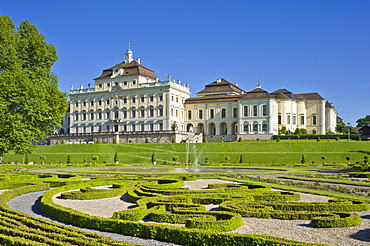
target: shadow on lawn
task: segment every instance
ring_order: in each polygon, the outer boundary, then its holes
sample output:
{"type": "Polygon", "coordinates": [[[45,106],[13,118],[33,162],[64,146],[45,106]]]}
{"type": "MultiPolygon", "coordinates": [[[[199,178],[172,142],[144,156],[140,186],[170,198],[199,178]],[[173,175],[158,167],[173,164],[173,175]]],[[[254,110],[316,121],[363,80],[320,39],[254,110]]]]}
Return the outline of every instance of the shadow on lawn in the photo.
{"type": "Polygon", "coordinates": [[[357,151],[348,151],[350,152],[354,152],[361,153],[365,154],[370,155],[370,152],[368,151],[359,150],[357,151]]]}

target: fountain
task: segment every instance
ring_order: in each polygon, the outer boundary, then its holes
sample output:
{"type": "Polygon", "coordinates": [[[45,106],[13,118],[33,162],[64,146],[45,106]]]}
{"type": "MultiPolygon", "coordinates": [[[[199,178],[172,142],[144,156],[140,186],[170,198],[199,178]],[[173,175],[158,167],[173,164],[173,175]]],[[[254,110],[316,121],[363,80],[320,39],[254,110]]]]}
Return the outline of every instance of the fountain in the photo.
{"type": "Polygon", "coordinates": [[[187,171],[194,172],[198,172],[200,171],[198,166],[200,157],[203,150],[208,144],[206,144],[201,148],[199,152],[197,152],[197,146],[194,144],[195,140],[195,135],[194,130],[192,126],[190,126],[188,132],[188,136],[186,148],[186,165],[185,170],[187,171]],[[194,158],[193,164],[189,171],[189,164],[190,156],[191,152],[193,154],[194,158]],[[193,143],[193,145],[191,148],[191,143],[193,143]]]}

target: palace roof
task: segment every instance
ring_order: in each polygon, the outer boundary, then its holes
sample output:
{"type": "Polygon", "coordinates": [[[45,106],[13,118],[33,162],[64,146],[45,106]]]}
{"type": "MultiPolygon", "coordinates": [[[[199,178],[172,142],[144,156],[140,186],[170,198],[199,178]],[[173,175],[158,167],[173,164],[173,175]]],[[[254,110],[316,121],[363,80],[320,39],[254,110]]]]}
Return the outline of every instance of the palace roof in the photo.
{"type": "Polygon", "coordinates": [[[156,76],[155,76],[153,71],[140,64],[140,63],[136,61],[132,61],[128,63],[123,62],[116,65],[110,68],[103,70],[102,74],[98,77],[94,79],[96,80],[99,79],[110,78],[112,77],[114,68],[123,68],[124,70],[121,76],[141,75],[144,76],[154,79],[156,79],[156,76]]]}
{"type": "Polygon", "coordinates": [[[245,94],[246,92],[240,88],[235,84],[231,83],[226,80],[222,78],[214,82],[205,86],[205,89],[204,89],[196,94],[199,96],[205,96],[201,94],[229,94],[227,95],[234,94],[245,94]]]}
{"type": "Polygon", "coordinates": [[[260,88],[257,88],[253,90],[248,92],[240,98],[243,99],[250,99],[267,98],[271,98],[270,94],[266,91],[260,88]]]}

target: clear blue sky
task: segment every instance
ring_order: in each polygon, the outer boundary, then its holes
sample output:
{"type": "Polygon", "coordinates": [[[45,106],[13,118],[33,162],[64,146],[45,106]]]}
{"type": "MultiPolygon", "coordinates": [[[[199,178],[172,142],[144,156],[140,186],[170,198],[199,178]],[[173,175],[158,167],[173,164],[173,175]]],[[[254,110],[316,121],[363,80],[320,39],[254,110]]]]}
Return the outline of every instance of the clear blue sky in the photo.
{"type": "Polygon", "coordinates": [[[233,83],[238,83],[241,88],[247,91],[254,89],[260,77],[263,89],[272,92],[283,87],[294,93],[317,92],[335,105],[340,117],[354,125],[356,120],[370,113],[370,0],[273,0],[267,1],[229,0],[225,1],[215,0],[155,0],[107,0],[101,1],[95,0],[0,0],[0,14],[10,16],[15,24],[19,25],[20,21],[27,20],[38,27],[39,31],[46,36],[46,41],[55,45],[58,51],[59,59],[52,70],[59,76],[60,90],[67,92],[71,84],[75,87],[94,83],[93,79],[99,76],[102,70],[110,67],[124,60],[128,42],[132,43],[131,48],[134,53],[134,59],[140,57],[143,65],[154,71],[160,80],[166,80],[169,73],[175,78],[190,84],[192,97],[206,85],[220,78],[224,78],[233,83]]]}

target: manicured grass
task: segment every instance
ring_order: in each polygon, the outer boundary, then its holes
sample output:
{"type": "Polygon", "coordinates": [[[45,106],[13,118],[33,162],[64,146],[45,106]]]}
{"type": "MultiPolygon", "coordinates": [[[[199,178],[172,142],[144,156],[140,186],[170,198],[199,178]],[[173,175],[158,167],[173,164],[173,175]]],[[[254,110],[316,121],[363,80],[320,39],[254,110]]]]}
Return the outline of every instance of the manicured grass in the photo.
{"type": "MultiPolygon", "coordinates": [[[[346,157],[350,157],[350,162],[353,163],[357,162],[362,163],[365,155],[370,155],[370,142],[364,141],[322,141],[318,142],[314,141],[295,140],[276,142],[271,140],[258,142],[256,141],[223,143],[191,144],[190,147],[189,159],[192,164],[197,156],[199,164],[205,164],[205,157],[208,157],[208,164],[215,165],[238,165],[242,154],[244,164],[263,165],[289,165],[300,164],[303,155],[305,156],[306,164],[312,165],[312,161],[318,166],[323,165],[324,161],[332,166],[335,161],[339,166],[347,165],[346,157]],[[325,156],[325,161],[321,158],[325,156]]],[[[152,154],[155,153],[158,164],[175,164],[172,157],[177,156],[178,158],[177,164],[185,163],[187,158],[187,144],[179,143],[174,144],[168,143],[152,143],[148,144],[131,144],[119,145],[103,144],[81,145],[67,145],[39,146],[28,156],[29,161],[40,163],[41,161],[40,156],[45,155],[45,163],[66,163],[67,157],[70,154],[72,163],[83,163],[85,158],[87,162],[95,162],[92,158],[93,155],[99,155],[98,163],[112,163],[115,152],[119,153],[120,163],[127,163],[150,164],[152,154]]],[[[5,161],[10,162],[17,161],[22,163],[22,156],[11,153],[5,155],[5,161]]]]}
{"type": "Polygon", "coordinates": [[[340,177],[334,178],[326,178],[310,177],[306,177],[291,175],[283,175],[285,176],[281,176],[278,178],[282,178],[294,180],[300,180],[311,181],[328,183],[343,184],[359,186],[369,186],[370,188],[370,182],[366,180],[366,182],[364,181],[357,181],[353,180],[341,179],[340,177]]]}

